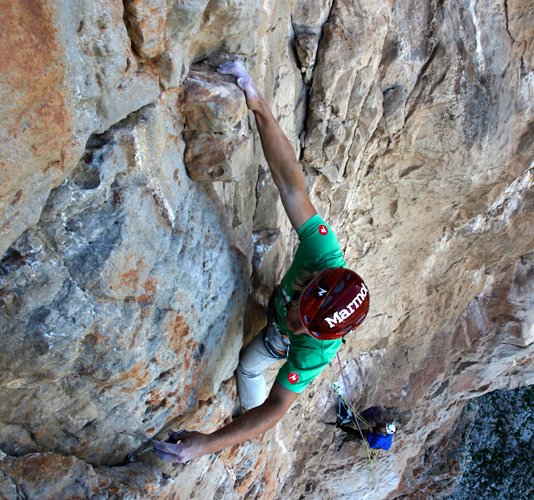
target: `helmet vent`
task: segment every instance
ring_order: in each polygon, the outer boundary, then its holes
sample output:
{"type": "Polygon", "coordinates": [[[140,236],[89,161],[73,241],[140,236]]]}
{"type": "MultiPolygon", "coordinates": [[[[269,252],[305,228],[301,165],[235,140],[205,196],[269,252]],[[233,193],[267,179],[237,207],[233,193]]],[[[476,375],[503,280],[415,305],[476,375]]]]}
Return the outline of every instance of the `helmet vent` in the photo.
{"type": "Polygon", "coordinates": [[[299,315],[303,324],[311,335],[322,340],[332,340],[340,337],[353,330],[362,323],[368,312],[370,299],[368,290],[360,276],[354,272],[345,268],[327,268],[322,271],[305,289],[299,301],[299,315]]]}
{"type": "Polygon", "coordinates": [[[321,303],[320,308],[321,309],[325,308],[326,307],[331,303],[333,299],[332,295],[328,295],[325,300],[321,303]]]}

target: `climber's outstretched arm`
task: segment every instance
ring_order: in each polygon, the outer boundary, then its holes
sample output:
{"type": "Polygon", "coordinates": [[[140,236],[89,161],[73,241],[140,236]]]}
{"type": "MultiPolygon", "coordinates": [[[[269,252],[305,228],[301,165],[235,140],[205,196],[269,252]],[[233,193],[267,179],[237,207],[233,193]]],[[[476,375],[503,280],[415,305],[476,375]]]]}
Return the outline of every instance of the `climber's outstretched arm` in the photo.
{"type": "Polygon", "coordinates": [[[183,431],[176,435],[180,441],[176,444],[158,441],[153,442],[156,454],[162,459],[174,463],[184,463],[191,459],[219,451],[225,448],[230,447],[251,439],[263,433],[276,424],[286,413],[299,394],[292,392],[275,382],[267,399],[261,406],[251,409],[235,420],[213,433],[209,434],[183,431]]]}
{"type": "Polygon", "coordinates": [[[258,131],[260,136],[264,153],[275,183],[279,190],[284,207],[294,228],[297,229],[316,213],[316,211],[309,198],[305,185],[303,172],[297,160],[293,147],[271,112],[267,103],[257,90],[250,76],[246,71],[242,64],[236,61],[232,61],[221,66],[218,71],[224,74],[230,74],[237,78],[237,84],[245,93],[248,107],[254,112],[258,131]]]}
{"type": "Polygon", "coordinates": [[[264,153],[275,183],[279,190],[283,205],[293,227],[297,229],[317,212],[310,201],[305,185],[304,177],[301,167],[297,160],[292,146],[272,114],[266,102],[262,100],[261,105],[254,111],[257,127],[262,144],[264,153]]]}

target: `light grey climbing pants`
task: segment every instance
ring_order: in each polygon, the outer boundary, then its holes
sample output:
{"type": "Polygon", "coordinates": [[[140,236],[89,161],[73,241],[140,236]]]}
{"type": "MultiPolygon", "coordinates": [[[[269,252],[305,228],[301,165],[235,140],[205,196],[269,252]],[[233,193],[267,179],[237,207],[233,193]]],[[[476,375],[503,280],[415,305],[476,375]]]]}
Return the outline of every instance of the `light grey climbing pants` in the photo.
{"type": "Polygon", "coordinates": [[[287,358],[289,350],[289,340],[280,333],[273,320],[272,314],[270,312],[267,326],[257,335],[241,354],[239,364],[236,371],[237,384],[240,402],[242,407],[247,410],[253,408],[262,404],[267,397],[267,389],[265,380],[264,371],[274,363],[287,358]]]}

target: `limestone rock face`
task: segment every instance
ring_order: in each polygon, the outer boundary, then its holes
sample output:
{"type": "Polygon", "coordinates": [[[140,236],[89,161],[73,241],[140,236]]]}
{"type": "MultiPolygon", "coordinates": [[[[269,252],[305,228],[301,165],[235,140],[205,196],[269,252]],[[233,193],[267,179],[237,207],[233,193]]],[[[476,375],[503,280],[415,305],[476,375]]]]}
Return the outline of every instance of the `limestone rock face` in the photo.
{"type": "Polygon", "coordinates": [[[163,94],[158,101],[102,135],[92,137],[85,154],[71,176],[51,193],[38,225],[30,229],[9,249],[2,263],[6,284],[2,291],[6,301],[1,330],[7,346],[2,352],[3,385],[14,398],[2,418],[29,431],[33,441],[10,444],[9,434],[2,444],[5,452],[29,452],[34,448],[72,454],[94,463],[119,463],[134,443],[140,444],[174,415],[180,415],[217,392],[220,382],[231,377],[241,342],[241,314],[247,293],[246,264],[234,248],[213,196],[188,179],[181,164],[172,159],[181,154],[176,123],[168,122],[167,106],[176,107],[176,95],[163,94]],[[36,392],[34,399],[15,402],[20,391],[36,392]],[[217,260],[207,260],[204,253],[207,247],[217,255],[217,260]],[[43,405],[43,399],[53,399],[54,405],[43,405]],[[86,397],[71,398],[73,392],[86,397]],[[160,164],[151,165],[156,156],[160,164]]]}
{"type": "Polygon", "coordinates": [[[1,65],[3,69],[0,79],[2,116],[5,117],[0,138],[2,149],[0,164],[2,190],[0,202],[2,208],[0,222],[2,234],[0,249],[2,253],[28,227],[36,223],[52,188],[60,184],[76,165],[91,134],[104,131],[134,111],[152,102],[159,96],[158,76],[137,61],[131,49],[131,43],[123,21],[123,10],[120,3],[105,0],[88,3],[82,2],[38,2],[13,2],[2,11],[1,65]]]}
{"type": "MultiPolygon", "coordinates": [[[[534,383],[534,163],[534,7],[526,0],[445,2],[406,0],[392,3],[345,0],[272,2],[147,0],[81,2],[16,0],[0,8],[0,113],[0,254],[0,495],[9,498],[85,497],[112,498],[275,498],[391,498],[431,491],[443,460],[455,464],[453,433],[466,401],[489,392],[534,383]],[[236,57],[244,61],[289,138],[303,166],[312,201],[336,231],[348,263],[363,276],[371,292],[371,315],[339,354],[354,407],[389,406],[412,416],[399,430],[391,452],[372,457],[332,425],[337,402],[330,384],[341,381],[337,361],[316,379],[277,426],[250,442],[177,468],[158,460],[143,446],[172,427],[210,432],[220,427],[237,403],[233,374],[241,347],[262,327],[267,299],[289,265],[296,242],[264,159],[253,118],[233,78],[216,73],[217,64],[236,57]],[[126,463],[127,454],[138,450],[138,462],[126,463]],[[442,462],[433,459],[438,446],[442,462]]],[[[450,466],[447,478],[461,472],[450,466]]]]}
{"type": "Polygon", "coordinates": [[[128,32],[133,44],[139,55],[145,58],[150,59],[161,55],[164,50],[166,14],[166,0],[154,0],[150,1],[142,0],[127,0],[124,2],[125,12],[125,20],[127,24],[128,32]]]}
{"type": "Polygon", "coordinates": [[[252,160],[252,136],[249,132],[246,103],[242,92],[234,83],[228,83],[222,80],[222,75],[214,76],[213,69],[210,73],[192,70],[183,85],[183,98],[180,109],[185,119],[184,139],[186,144],[184,160],[189,176],[196,181],[225,181],[238,180],[252,160]]]}

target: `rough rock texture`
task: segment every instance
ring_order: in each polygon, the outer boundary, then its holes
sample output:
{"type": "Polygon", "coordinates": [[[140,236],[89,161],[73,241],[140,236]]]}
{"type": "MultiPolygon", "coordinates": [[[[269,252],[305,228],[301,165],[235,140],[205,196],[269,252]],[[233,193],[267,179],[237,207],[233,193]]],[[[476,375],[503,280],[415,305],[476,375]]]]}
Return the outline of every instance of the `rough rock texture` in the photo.
{"type": "Polygon", "coordinates": [[[526,469],[532,461],[534,453],[534,386],[506,391],[497,391],[470,402],[465,411],[473,413],[475,420],[464,445],[461,449],[464,455],[462,462],[465,470],[453,496],[458,499],[472,498],[474,493],[484,497],[501,498],[527,498],[534,493],[534,478],[526,469]]]}
{"type": "Polygon", "coordinates": [[[183,136],[186,145],[184,156],[184,160],[189,177],[196,181],[238,181],[252,160],[252,136],[249,132],[247,116],[247,107],[241,90],[233,83],[222,82],[220,76],[215,76],[212,72],[191,70],[182,87],[183,96],[180,110],[185,120],[185,128],[183,136]]]}
{"type": "Polygon", "coordinates": [[[433,449],[444,448],[442,460],[456,460],[445,446],[466,401],[494,390],[534,384],[534,182],[534,7],[524,0],[439,2],[435,0],[283,2],[139,0],[118,1],[14,0],[0,8],[0,146],[0,344],[0,449],[0,494],[8,498],[97,497],[242,498],[246,497],[381,498],[432,492],[433,449]],[[263,307],[290,260],[295,241],[264,160],[244,99],[231,78],[214,72],[219,63],[235,56],[245,61],[301,159],[314,204],[336,230],[350,264],[366,279],[372,294],[371,315],[340,353],[353,401],[358,408],[380,405],[411,411],[411,418],[400,430],[391,453],[370,456],[328,424],[335,414],[335,398],[329,385],[340,378],[336,363],[315,381],[280,424],[252,442],[174,469],[145,453],[136,464],[124,465],[125,457],[171,425],[211,431],[232,413],[236,398],[233,374],[241,346],[261,327],[263,307]]]}
{"type": "Polygon", "coordinates": [[[446,498],[452,500],[459,500],[475,498],[530,498],[534,489],[534,478],[527,471],[527,464],[532,463],[534,437],[533,402],[534,386],[507,390],[499,390],[471,400],[464,408],[460,417],[453,425],[448,433],[442,434],[440,441],[429,447],[422,458],[424,466],[416,481],[412,483],[411,488],[403,491],[404,496],[422,498],[446,498]]]}

